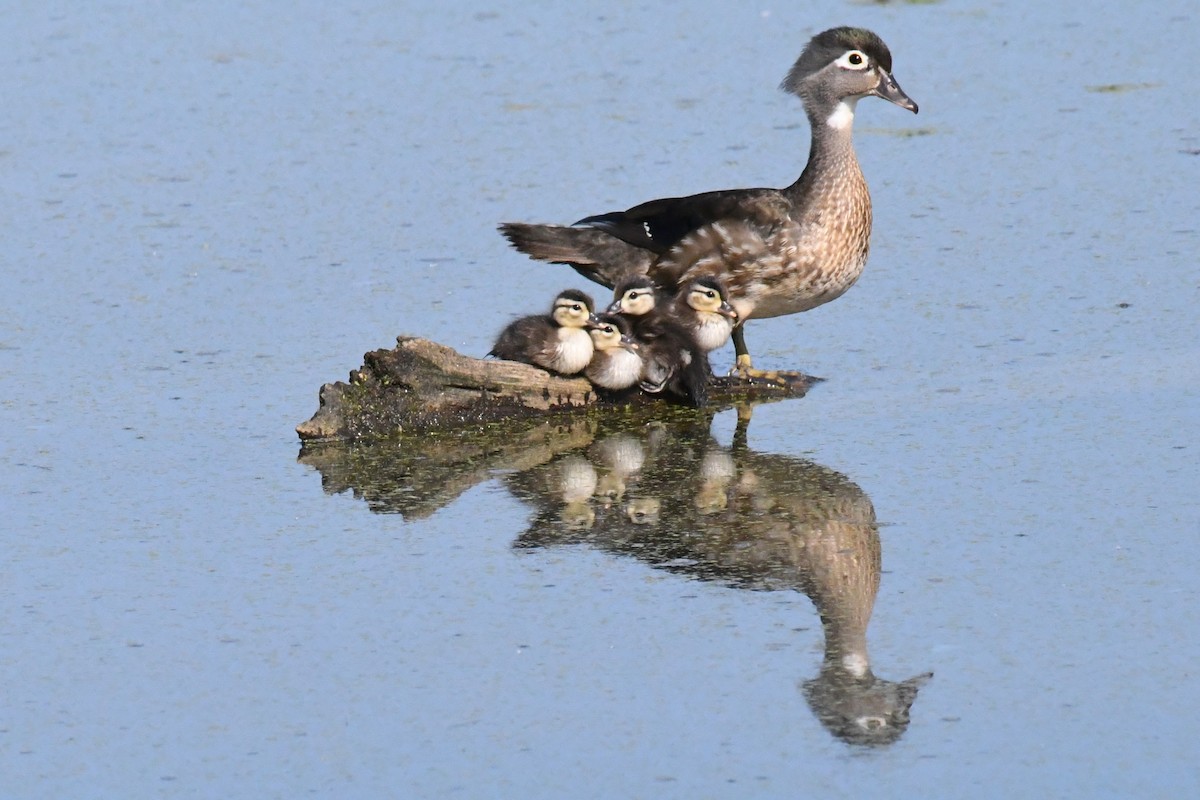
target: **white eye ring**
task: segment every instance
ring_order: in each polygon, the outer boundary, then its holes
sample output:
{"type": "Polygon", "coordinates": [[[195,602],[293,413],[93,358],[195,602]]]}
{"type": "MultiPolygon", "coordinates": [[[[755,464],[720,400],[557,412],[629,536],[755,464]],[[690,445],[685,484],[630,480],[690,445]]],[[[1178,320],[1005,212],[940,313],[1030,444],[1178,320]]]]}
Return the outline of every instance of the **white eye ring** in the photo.
{"type": "Polygon", "coordinates": [[[839,67],[846,69],[858,71],[864,71],[870,68],[870,59],[866,54],[858,50],[851,50],[839,57],[835,63],[839,67]]]}

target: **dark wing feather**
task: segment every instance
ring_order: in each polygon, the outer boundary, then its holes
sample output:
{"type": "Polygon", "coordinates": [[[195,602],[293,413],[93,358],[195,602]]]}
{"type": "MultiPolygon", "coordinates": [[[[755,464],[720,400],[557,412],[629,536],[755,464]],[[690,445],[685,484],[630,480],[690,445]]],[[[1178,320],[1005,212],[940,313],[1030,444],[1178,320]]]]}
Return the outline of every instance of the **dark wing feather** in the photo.
{"type": "Polygon", "coordinates": [[[576,226],[595,228],[629,244],[661,255],[690,233],[707,225],[730,217],[742,219],[753,215],[764,197],[779,197],[779,190],[758,188],[713,191],[684,197],[663,198],[642,203],[622,212],[613,212],[587,217],[576,222],[576,226]]]}
{"type": "Polygon", "coordinates": [[[632,246],[598,229],[568,226],[519,223],[505,223],[500,226],[500,231],[516,249],[536,259],[569,265],[586,278],[610,288],[631,273],[644,273],[656,256],[645,249],[632,246]]]}

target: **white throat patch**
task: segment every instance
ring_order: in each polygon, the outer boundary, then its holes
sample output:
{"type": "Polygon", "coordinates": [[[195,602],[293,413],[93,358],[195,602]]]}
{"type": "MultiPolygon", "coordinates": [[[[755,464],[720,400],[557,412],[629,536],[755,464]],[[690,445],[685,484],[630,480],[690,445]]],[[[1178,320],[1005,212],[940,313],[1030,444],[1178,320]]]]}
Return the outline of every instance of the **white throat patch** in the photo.
{"type": "Polygon", "coordinates": [[[849,128],[853,123],[855,108],[858,98],[856,97],[845,98],[839,102],[835,109],[826,120],[826,124],[830,127],[836,130],[844,130],[849,128]]]}

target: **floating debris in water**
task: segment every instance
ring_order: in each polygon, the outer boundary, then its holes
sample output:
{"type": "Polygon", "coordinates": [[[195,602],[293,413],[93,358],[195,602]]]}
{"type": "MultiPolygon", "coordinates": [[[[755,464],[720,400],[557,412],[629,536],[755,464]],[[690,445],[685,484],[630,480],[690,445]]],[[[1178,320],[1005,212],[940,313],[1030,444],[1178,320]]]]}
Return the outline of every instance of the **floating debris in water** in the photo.
{"type": "Polygon", "coordinates": [[[1147,89],[1158,88],[1162,84],[1146,82],[1148,83],[1120,83],[1097,85],[1090,85],[1085,87],[1086,91],[1097,93],[1121,93],[1147,89]]]}

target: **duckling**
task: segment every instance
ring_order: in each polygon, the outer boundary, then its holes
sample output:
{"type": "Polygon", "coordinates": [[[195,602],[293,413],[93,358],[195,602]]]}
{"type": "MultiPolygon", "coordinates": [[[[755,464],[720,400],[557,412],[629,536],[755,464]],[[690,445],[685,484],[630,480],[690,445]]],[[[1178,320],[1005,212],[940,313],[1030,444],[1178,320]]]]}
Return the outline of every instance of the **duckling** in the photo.
{"type": "Polygon", "coordinates": [[[747,320],[800,313],[838,298],[857,281],[867,261],[872,217],[870,195],[852,144],[852,126],[857,102],[864,97],[877,96],[916,114],[918,107],[892,77],[892,55],[884,40],[866,29],[840,26],[818,34],[809,41],[780,86],[801,99],[813,133],[808,161],[800,177],[787,188],[736,189],[654,200],[620,211],[585,217],[572,226],[504,223],[499,228],[515,248],[536,259],[567,264],[589,279],[611,288],[631,275],[646,274],[659,286],[678,287],[695,277],[709,276],[723,279],[739,321],[733,332],[738,374],[748,378],[774,375],[754,368],[743,334],[747,320]]]}
{"type": "Polygon", "coordinates": [[[728,294],[723,282],[717,278],[709,276],[700,276],[683,285],[670,305],[671,316],[683,325],[703,351],[707,353],[723,347],[729,340],[739,316],[728,300],[728,294]]]}
{"type": "Polygon", "coordinates": [[[615,391],[629,388],[640,380],[643,364],[639,351],[639,346],[633,338],[629,323],[617,314],[606,314],[597,315],[588,327],[593,343],[594,353],[584,372],[585,376],[596,386],[615,391]]]}
{"type": "MultiPolygon", "coordinates": [[[[616,288],[614,301],[609,307],[609,314],[617,314],[628,320],[641,350],[643,365],[641,386],[644,391],[656,393],[665,389],[699,407],[707,401],[707,385],[711,372],[706,352],[685,325],[673,318],[670,304],[659,306],[657,290],[647,276],[635,276],[622,281],[616,288]]],[[[692,309],[685,301],[681,307],[692,309]]]]}
{"type": "Polygon", "coordinates": [[[719,279],[705,276],[689,280],[675,296],[666,302],[661,301],[662,293],[646,275],[636,275],[619,282],[614,291],[614,302],[608,307],[609,312],[626,315],[634,321],[636,335],[637,325],[656,318],[651,313],[657,311],[683,326],[706,353],[720,348],[728,341],[738,314],[729,303],[724,285],[719,279]]]}
{"type": "Polygon", "coordinates": [[[696,344],[683,327],[666,318],[661,317],[640,325],[635,337],[641,353],[642,369],[639,384],[643,391],[650,393],[666,392],[679,398],[698,408],[706,405],[708,385],[711,373],[707,355],[696,344]]]}
{"type": "Polygon", "coordinates": [[[614,287],[614,298],[607,310],[609,314],[621,314],[632,323],[636,334],[637,325],[653,319],[652,313],[660,307],[658,289],[650,278],[642,273],[624,279],[614,287]]]}
{"type": "Polygon", "coordinates": [[[655,312],[681,324],[705,353],[724,347],[738,319],[738,314],[731,305],[723,283],[718,278],[702,276],[685,283],[677,295],[664,301],[664,291],[659,290],[647,276],[635,275],[617,284],[608,312],[628,315],[634,322],[635,337],[637,332],[637,326],[655,318],[655,312]]]}
{"type": "Polygon", "coordinates": [[[531,364],[564,375],[578,374],[588,366],[594,351],[592,338],[586,329],[594,309],[594,302],[589,295],[581,291],[569,289],[557,295],[550,314],[526,316],[513,321],[501,332],[489,354],[497,358],[531,364]]]}

